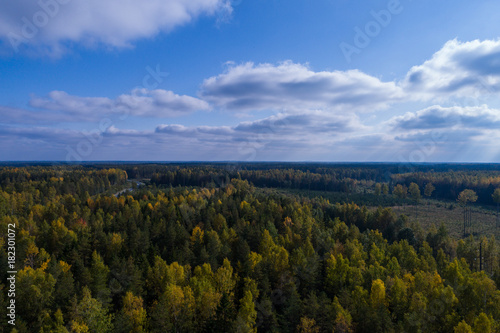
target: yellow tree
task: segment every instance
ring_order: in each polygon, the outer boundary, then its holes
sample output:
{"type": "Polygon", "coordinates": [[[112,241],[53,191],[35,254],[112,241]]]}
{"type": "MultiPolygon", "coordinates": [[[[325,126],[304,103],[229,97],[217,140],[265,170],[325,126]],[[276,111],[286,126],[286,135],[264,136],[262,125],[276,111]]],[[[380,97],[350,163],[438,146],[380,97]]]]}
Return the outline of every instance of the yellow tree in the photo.
{"type": "Polygon", "coordinates": [[[38,331],[43,319],[48,312],[53,301],[54,288],[56,281],[52,275],[46,271],[49,261],[46,261],[39,269],[33,269],[28,266],[18,272],[16,279],[16,311],[23,321],[29,323],[34,330],[38,331]]]}
{"type": "Polygon", "coordinates": [[[244,297],[240,301],[240,307],[236,321],[236,332],[241,333],[253,333],[257,332],[257,328],[255,327],[257,316],[257,311],[256,311],[252,293],[249,289],[244,292],[244,297]]]}
{"type": "Polygon", "coordinates": [[[389,312],[387,308],[386,295],[386,290],[384,282],[379,279],[375,279],[372,283],[369,302],[370,302],[371,313],[368,315],[370,320],[376,328],[376,331],[387,332],[390,328],[391,320],[389,316],[389,312]]]}
{"type": "Polygon", "coordinates": [[[146,322],[146,311],[143,306],[143,299],[139,296],[134,296],[132,292],[128,291],[123,299],[123,307],[120,314],[119,320],[117,320],[117,325],[123,325],[121,331],[133,333],[141,333],[145,332],[146,322]]]}
{"type": "Polygon", "coordinates": [[[465,321],[461,321],[454,329],[454,333],[473,333],[473,331],[470,325],[468,325],[465,321]]]}
{"type": "Polygon", "coordinates": [[[236,284],[236,280],[233,275],[233,269],[229,260],[227,258],[223,260],[223,265],[220,267],[218,269],[214,276],[215,283],[217,292],[228,295],[231,299],[233,296],[233,291],[236,284]]]}
{"type": "Polygon", "coordinates": [[[320,328],[316,326],[316,324],[315,320],[307,317],[302,317],[300,321],[300,323],[297,327],[297,331],[300,333],[319,333],[320,329],[320,328]]]}
{"type": "Polygon", "coordinates": [[[177,285],[169,284],[166,288],[165,292],[161,295],[158,301],[155,301],[151,314],[151,325],[153,331],[164,332],[174,331],[175,332],[189,332],[194,328],[195,314],[195,301],[192,290],[189,286],[183,288],[177,285]]]}
{"type": "Polygon", "coordinates": [[[334,313],[336,313],[335,319],[335,323],[334,332],[341,333],[353,333],[352,317],[348,310],[343,308],[336,296],[333,301],[332,306],[334,313]]]}
{"type": "Polygon", "coordinates": [[[492,324],[492,320],[483,312],[478,315],[474,321],[474,326],[473,328],[475,333],[492,333],[493,331],[492,324]]]}

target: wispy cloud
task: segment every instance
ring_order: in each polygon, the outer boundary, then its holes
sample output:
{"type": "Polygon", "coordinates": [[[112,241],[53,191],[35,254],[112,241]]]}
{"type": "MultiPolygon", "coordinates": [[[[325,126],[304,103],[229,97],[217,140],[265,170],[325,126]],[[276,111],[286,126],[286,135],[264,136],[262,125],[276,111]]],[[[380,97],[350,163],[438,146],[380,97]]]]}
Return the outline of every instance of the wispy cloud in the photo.
{"type": "Polygon", "coordinates": [[[208,103],[197,98],[185,95],[178,95],[171,91],[163,90],[157,90],[135,89],[129,94],[125,94],[121,95],[115,99],[111,99],[106,97],[83,97],[71,95],[63,91],[53,91],[49,93],[47,97],[33,97],[30,102],[30,106],[35,108],[52,111],[60,111],[73,116],[75,120],[89,120],[98,119],[104,114],[123,114],[144,117],[173,117],[187,114],[196,111],[210,110],[210,107],[208,103]]]}
{"type": "Polygon", "coordinates": [[[174,124],[159,125],[156,129],[156,133],[165,133],[165,134],[189,136],[198,135],[211,135],[226,136],[233,140],[239,140],[253,136],[269,136],[275,138],[279,137],[288,140],[304,140],[305,137],[309,137],[317,135],[325,135],[334,137],[339,135],[364,129],[365,127],[361,125],[357,117],[349,116],[335,115],[331,113],[322,111],[308,111],[301,114],[293,114],[282,113],[253,121],[248,121],[242,122],[234,126],[196,126],[190,127],[174,124]]]}

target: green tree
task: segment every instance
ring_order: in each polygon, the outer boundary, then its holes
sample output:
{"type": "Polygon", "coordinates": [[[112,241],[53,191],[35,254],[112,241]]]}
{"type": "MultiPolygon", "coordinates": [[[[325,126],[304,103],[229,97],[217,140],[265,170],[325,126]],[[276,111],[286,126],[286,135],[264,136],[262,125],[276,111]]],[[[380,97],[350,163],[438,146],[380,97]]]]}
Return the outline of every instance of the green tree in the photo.
{"type": "Polygon", "coordinates": [[[351,287],[353,282],[354,282],[352,269],[349,264],[349,260],[343,258],[342,254],[335,255],[331,254],[326,260],[326,279],[325,284],[327,288],[331,295],[335,295],[339,293],[342,289],[347,287],[351,287]]]}
{"type": "Polygon", "coordinates": [[[418,219],[418,205],[421,198],[421,194],[419,186],[415,183],[412,182],[409,187],[409,191],[408,189],[411,198],[414,202],[415,206],[416,219],[418,219]]]}
{"type": "MultiPolygon", "coordinates": [[[[5,285],[4,285],[0,283],[0,308],[2,309],[6,309],[8,305],[5,295],[7,295],[5,292],[5,285]]],[[[9,326],[7,325],[9,325],[6,320],[11,319],[5,315],[5,312],[4,315],[0,317],[0,332],[7,332],[9,326]]],[[[0,239],[0,243],[2,242],[0,239]]]]}
{"type": "Polygon", "coordinates": [[[197,325],[201,327],[205,325],[207,321],[214,316],[219,303],[222,297],[222,294],[218,292],[215,282],[216,275],[212,271],[210,264],[204,264],[201,266],[197,266],[194,270],[193,277],[191,278],[189,283],[193,291],[196,304],[196,313],[197,325]]]}
{"type": "Polygon", "coordinates": [[[424,189],[424,195],[429,198],[430,198],[435,190],[435,186],[431,183],[427,183],[424,189]]]}
{"type": "Polygon", "coordinates": [[[83,296],[80,302],[75,307],[73,311],[71,326],[72,330],[79,332],[102,333],[112,332],[113,328],[112,321],[112,315],[109,315],[107,310],[98,299],[92,298],[90,290],[86,287],[83,288],[83,296]]]}
{"type": "Polygon", "coordinates": [[[207,331],[212,332],[231,332],[233,328],[233,321],[236,315],[234,304],[231,297],[226,293],[224,293],[220,301],[216,310],[215,316],[209,322],[206,327],[207,331]]]}
{"type": "Polygon", "coordinates": [[[110,290],[108,286],[110,269],[105,265],[103,260],[101,256],[94,250],[92,257],[92,261],[91,265],[90,272],[92,279],[90,286],[90,289],[95,297],[97,299],[106,307],[110,305],[111,301],[110,290]]]}
{"type": "Polygon", "coordinates": [[[54,293],[54,300],[55,304],[63,309],[65,309],[69,306],[71,298],[74,296],[75,292],[74,283],[74,279],[73,275],[71,271],[71,265],[70,265],[63,261],[59,261],[52,270],[54,272],[52,273],[56,280],[56,283],[54,293]]]}
{"type": "Polygon", "coordinates": [[[64,325],[64,321],[62,312],[59,308],[54,314],[54,319],[52,319],[47,313],[46,315],[46,319],[43,326],[40,331],[40,333],[46,333],[44,332],[51,333],[68,333],[68,331],[64,325]]]}
{"type": "Polygon", "coordinates": [[[384,183],[382,186],[382,194],[384,195],[388,195],[389,193],[389,188],[388,184],[384,183]]]}
{"type": "Polygon", "coordinates": [[[492,326],[492,322],[484,312],[483,312],[478,315],[474,321],[473,331],[476,333],[492,333],[493,331],[492,326]]]}
{"type": "MultiPolygon", "coordinates": [[[[435,186],[431,183],[427,183],[424,189],[424,194],[428,199],[427,205],[430,206],[430,199],[432,195],[435,190],[435,186]]],[[[429,210],[430,209],[427,209],[427,214],[429,210]]]]}
{"type": "MultiPolygon", "coordinates": [[[[393,195],[400,201],[406,199],[408,190],[406,186],[399,184],[398,184],[394,187],[393,191],[393,195]]],[[[404,202],[403,203],[404,205],[404,202]]]]}
{"type": "Polygon", "coordinates": [[[253,333],[257,332],[257,328],[255,327],[257,316],[257,310],[256,312],[253,296],[250,290],[245,290],[243,298],[240,301],[240,306],[235,324],[236,332],[241,333],[253,333]]]}
{"type": "Polygon", "coordinates": [[[53,301],[54,289],[56,281],[50,273],[45,272],[48,262],[47,262],[37,269],[33,269],[29,266],[18,272],[16,279],[16,296],[17,314],[37,332],[40,328],[43,320],[49,312],[53,301]]]}
{"type": "Polygon", "coordinates": [[[348,310],[343,307],[340,303],[337,297],[335,297],[332,304],[333,311],[335,314],[335,321],[334,332],[339,333],[353,333],[353,326],[352,317],[348,310]]]}

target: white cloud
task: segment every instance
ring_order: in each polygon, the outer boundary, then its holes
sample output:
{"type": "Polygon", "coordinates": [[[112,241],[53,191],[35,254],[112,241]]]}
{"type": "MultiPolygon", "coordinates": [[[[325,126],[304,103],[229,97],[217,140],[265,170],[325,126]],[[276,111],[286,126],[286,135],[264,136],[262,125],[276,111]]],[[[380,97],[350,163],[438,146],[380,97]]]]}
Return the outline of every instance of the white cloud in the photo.
{"type": "Polygon", "coordinates": [[[0,136],[16,135],[21,136],[32,139],[38,139],[45,140],[43,139],[57,140],[63,143],[68,137],[72,137],[80,132],[73,130],[69,130],[59,129],[47,127],[22,127],[0,126],[0,136]]]}
{"type": "Polygon", "coordinates": [[[72,117],[68,115],[58,114],[47,115],[47,113],[45,112],[36,111],[19,108],[9,107],[0,105],[0,114],[1,124],[23,124],[25,125],[57,123],[58,122],[71,121],[72,117]]]}
{"type": "Polygon", "coordinates": [[[276,65],[264,63],[256,65],[251,62],[236,66],[231,66],[222,74],[205,80],[200,93],[203,99],[229,110],[247,111],[254,110],[285,110],[289,111],[309,109],[330,109],[350,111],[372,111],[383,108],[392,103],[402,98],[402,90],[393,82],[383,82],[378,79],[357,70],[346,71],[320,72],[314,72],[304,65],[287,61],[276,65]]]}
{"type": "Polygon", "coordinates": [[[111,125],[101,133],[104,135],[111,136],[127,136],[131,137],[136,136],[147,136],[151,134],[151,131],[140,131],[132,129],[119,129],[113,125],[111,125]]]}
{"type": "Polygon", "coordinates": [[[247,138],[259,136],[268,138],[292,140],[303,140],[306,138],[310,139],[318,135],[334,137],[344,134],[365,129],[356,116],[349,116],[335,115],[328,112],[320,111],[308,111],[300,114],[292,113],[293,114],[282,113],[253,121],[248,121],[242,122],[234,126],[198,126],[188,127],[177,124],[169,124],[159,125],[156,129],[156,133],[185,136],[199,136],[203,135],[216,136],[226,136],[233,140],[241,141],[247,138]]]}
{"type": "MultiPolygon", "coordinates": [[[[356,116],[350,116],[334,115],[330,112],[318,111],[308,111],[300,114],[294,113],[290,114],[282,113],[254,121],[242,122],[234,126],[186,126],[175,124],[159,125],[155,132],[158,136],[167,138],[179,145],[189,144],[202,150],[208,149],[219,155],[221,159],[239,160],[274,159],[313,159],[331,152],[333,145],[340,140],[354,133],[363,131],[367,128],[361,124],[356,116]]],[[[196,154],[196,149],[192,152],[196,154]]]]}
{"type": "Polygon", "coordinates": [[[234,131],[232,127],[226,126],[204,126],[188,127],[183,125],[175,124],[164,124],[157,126],[155,133],[174,135],[191,137],[195,137],[203,135],[220,135],[224,136],[233,135],[234,131]]]}
{"type": "MultiPolygon", "coordinates": [[[[487,153],[493,151],[498,156],[496,140],[500,137],[500,111],[486,105],[463,107],[434,105],[418,111],[399,115],[370,127],[364,126],[357,115],[362,112],[379,110],[385,107],[412,100],[449,100],[453,105],[463,96],[471,97],[478,105],[479,97],[500,91],[500,41],[475,41],[464,43],[454,40],[447,43],[428,61],[412,68],[402,82],[385,82],[357,70],[316,72],[304,65],[289,61],[278,64],[252,64],[232,65],[219,75],[206,79],[200,88],[200,98],[176,94],[171,91],[138,89],[115,98],[74,96],[62,91],[53,91],[45,97],[33,97],[30,103],[33,111],[0,106],[2,124],[16,124],[20,127],[0,127],[0,136],[12,146],[13,138],[19,138],[26,145],[44,143],[46,147],[63,147],[78,144],[84,135],[79,132],[29,126],[45,119],[45,123],[92,121],[100,120],[104,114],[157,118],[184,115],[200,110],[219,108],[239,112],[271,110],[278,114],[257,120],[241,122],[233,126],[190,126],[169,123],[157,126],[154,130],[121,129],[111,126],[100,132],[104,140],[93,151],[96,159],[117,156],[121,159],[132,151],[135,159],[218,160],[301,160],[330,160],[399,161],[403,160],[428,162],[433,161],[487,160],[487,153]]],[[[8,149],[0,147],[0,152],[8,149]]]]}
{"type": "Polygon", "coordinates": [[[154,36],[161,32],[168,32],[179,26],[190,22],[202,15],[212,15],[221,11],[231,13],[231,7],[226,0],[150,0],[146,1],[126,0],[17,0],[15,1],[1,1],[0,6],[0,39],[4,39],[9,44],[18,44],[20,40],[25,44],[42,48],[46,51],[53,54],[60,53],[65,43],[70,42],[82,43],[88,46],[102,44],[113,47],[130,47],[133,41],[154,36]]]}
{"type": "Polygon", "coordinates": [[[358,70],[340,71],[324,71],[316,72],[304,65],[288,61],[278,64],[263,63],[258,65],[250,62],[239,65],[230,64],[227,70],[223,73],[205,80],[202,85],[200,93],[201,97],[217,106],[235,111],[274,110],[299,111],[315,109],[362,112],[379,110],[396,103],[418,100],[434,100],[438,101],[455,100],[466,98],[473,104],[482,98],[500,92],[500,40],[493,40],[462,42],[455,40],[449,41],[427,61],[420,65],[411,68],[404,79],[399,82],[385,82],[358,70]]]}
{"type": "Polygon", "coordinates": [[[209,110],[210,107],[207,102],[187,95],[177,95],[171,91],[161,90],[134,89],[130,94],[125,94],[121,95],[115,99],[111,99],[106,97],[82,97],[71,95],[63,91],[53,91],[43,98],[37,97],[32,98],[30,102],[30,106],[44,110],[64,112],[73,116],[75,120],[84,119],[93,120],[98,119],[105,114],[116,114],[137,116],[144,117],[170,117],[183,115],[200,110],[209,110]]]}
{"type": "Polygon", "coordinates": [[[409,112],[404,115],[395,117],[388,121],[388,124],[392,130],[399,131],[424,130],[441,129],[477,129],[488,130],[488,129],[500,131],[500,110],[491,109],[486,105],[474,107],[462,107],[458,106],[450,107],[444,107],[435,105],[416,112],[409,112]]]}
{"type": "Polygon", "coordinates": [[[30,101],[30,106],[37,108],[54,111],[62,111],[77,115],[79,114],[90,115],[101,112],[108,112],[113,109],[115,103],[110,99],[106,97],[82,97],[71,95],[63,91],[51,91],[47,97],[33,97],[30,101]]]}
{"type": "Polygon", "coordinates": [[[394,141],[394,147],[399,147],[400,155],[405,157],[398,161],[422,162],[445,161],[486,161],[490,162],[495,160],[491,153],[496,150],[495,157],[498,152],[497,139],[500,135],[500,110],[489,109],[486,105],[474,107],[444,107],[436,105],[414,112],[407,113],[401,116],[394,117],[385,123],[387,132],[392,134],[394,141]]]}
{"type": "Polygon", "coordinates": [[[427,100],[431,99],[442,100],[452,97],[477,97],[500,91],[500,40],[493,40],[462,42],[455,39],[448,42],[428,60],[421,65],[412,67],[401,84],[407,93],[415,98],[427,100]]]}

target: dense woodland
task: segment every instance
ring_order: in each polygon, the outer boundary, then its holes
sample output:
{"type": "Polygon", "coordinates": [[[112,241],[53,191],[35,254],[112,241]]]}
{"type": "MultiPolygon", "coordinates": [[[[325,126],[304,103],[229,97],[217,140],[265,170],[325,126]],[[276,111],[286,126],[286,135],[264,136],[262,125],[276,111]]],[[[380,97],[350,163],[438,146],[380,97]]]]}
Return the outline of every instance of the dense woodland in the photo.
{"type": "Polygon", "coordinates": [[[404,215],[396,215],[390,205],[411,203],[417,206],[423,197],[452,201],[463,205],[465,221],[457,221],[458,225],[467,224],[469,205],[483,205],[494,211],[500,199],[500,172],[497,165],[426,165],[407,167],[398,165],[290,164],[195,164],[174,164],[3,165],[0,169],[0,307],[7,308],[8,272],[7,230],[9,224],[16,224],[16,325],[14,331],[4,315],[0,318],[0,331],[9,332],[381,332],[500,332],[500,248],[494,237],[480,237],[464,232],[464,238],[451,238],[443,225],[426,230],[404,215]],[[298,194],[300,190],[318,190],[342,193],[343,201],[333,202],[321,197],[309,197],[298,194]],[[133,190],[117,196],[113,194],[129,187],[133,190]],[[141,180],[146,185],[138,186],[129,179],[141,180]]]}

